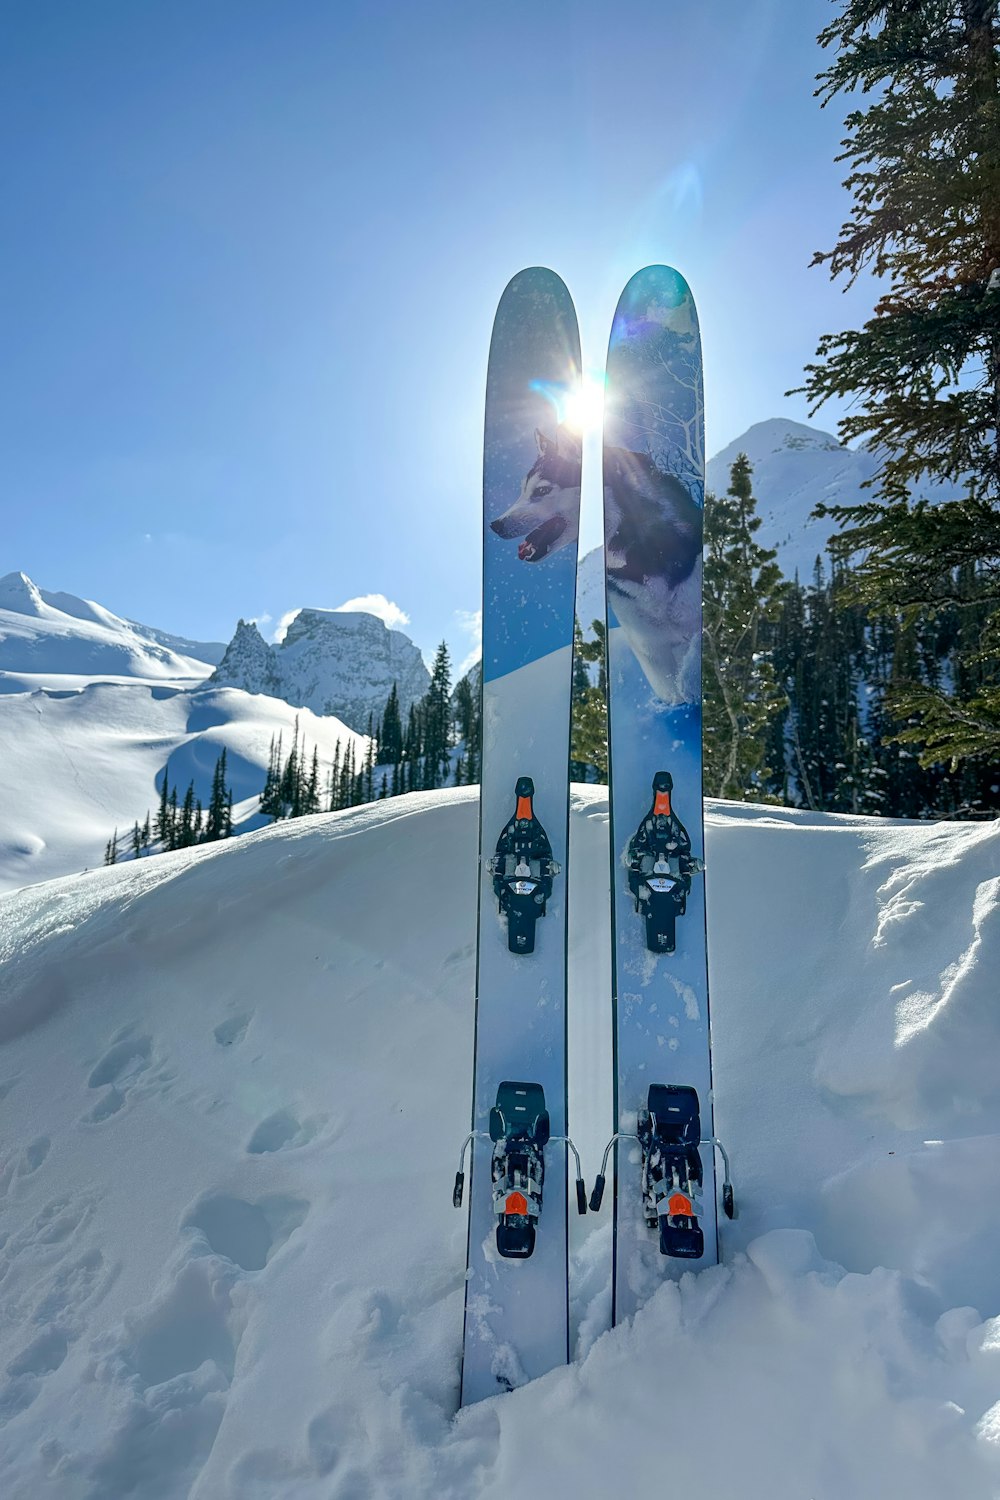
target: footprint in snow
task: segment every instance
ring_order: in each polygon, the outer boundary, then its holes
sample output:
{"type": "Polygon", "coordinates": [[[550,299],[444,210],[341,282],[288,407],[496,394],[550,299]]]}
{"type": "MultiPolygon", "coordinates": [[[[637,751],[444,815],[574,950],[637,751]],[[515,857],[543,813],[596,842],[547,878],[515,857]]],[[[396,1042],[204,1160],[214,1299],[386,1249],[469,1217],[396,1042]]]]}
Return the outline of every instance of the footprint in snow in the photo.
{"type": "Polygon", "coordinates": [[[115,1035],[110,1046],[92,1069],[87,1080],[89,1089],[106,1089],[104,1094],[82,1119],[82,1123],[89,1125],[99,1124],[118,1113],[127,1101],[129,1094],[141,1084],[146,1092],[154,1084],[160,1093],[166,1093],[175,1075],[163,1067],[154,1073],[150,1071],[153,1063],[153,1038],[146,1034],[134,1035],[127,1026],[115,1035]]]}
{"type": "Polygon", "coordinates": [[[248,1154],[267,1154],[281,1150],[297,1148],[303,1146],[313,1139],[319,1126],[316,1120],[300,1121],[291,1110],[285,1109],[274,1112],[257,1125],[246,1147],[248,1154]]]}
{"type": "Polygon", "coordinates": [[[22,1178],[33,1175],[41,1166],[49,1153],[51,1142],[49,1137],[43,1135],[31,1143],[22,1151],[17,1168],[17,1176],[22,1178]]]}
{"type": "Polygon", "coordinates": [[[252,1018],[252,1014],[242,1014],[228,1018],[215,1027],[213,1034],[218,1046],[231,1046],[240,1043],[243,1039],[252,1018]]]}
{"type": "Polygon", "coordinates": [[[88,1078],[88,1086],[93,1089],[134,1079],[149,1067],[152,1050],[152,1038],[147,1035],[141,1035],[137,1037],[127,1036],[112,1045],[92,1070],[88,1078]]]}
{"type": "Polygon", "coordinates": [[[266,1196],[255,1202],[219,1192],[201,1199],[189,1213],[182,1227],[195,1231],[202,1236],[210,1252],[229,1260],[244,1271],[262,1270],[275,1252],[303,1222],[311,1205],[304,1199],[275,1194],[266,1196]]]}

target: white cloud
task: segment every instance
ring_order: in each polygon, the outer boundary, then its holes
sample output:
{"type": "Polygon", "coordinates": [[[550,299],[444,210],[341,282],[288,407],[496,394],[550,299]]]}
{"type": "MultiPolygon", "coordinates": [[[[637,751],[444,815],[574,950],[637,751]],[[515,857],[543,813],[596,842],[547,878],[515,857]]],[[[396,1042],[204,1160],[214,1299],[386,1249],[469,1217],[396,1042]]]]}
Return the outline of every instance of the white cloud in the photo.
{"type": "Polygon", "coordinates": [[[381,619],[389,629],[400,629],[410,623],[410,617],[395,603],[379,592],[355,597],[336,607],[335,612],[360,612],[367,613],[381,619]]]}
{"type": "Polygon", "coordinates": [[[297,608],[287,612],[281,616],[272,636],[272,642],[277,644],[283,641],[289,627],[300,611],[301,609],[297,608]]]}
{"type": "Polygon", "coordinates": [[[465,634],[471,637],[471,647],[468,653],[457,669],[456,676],[459,681],[479,660],[482,653],[482,609],[473,611],[457,610],[455,616],[458,627],[465,634]]]}

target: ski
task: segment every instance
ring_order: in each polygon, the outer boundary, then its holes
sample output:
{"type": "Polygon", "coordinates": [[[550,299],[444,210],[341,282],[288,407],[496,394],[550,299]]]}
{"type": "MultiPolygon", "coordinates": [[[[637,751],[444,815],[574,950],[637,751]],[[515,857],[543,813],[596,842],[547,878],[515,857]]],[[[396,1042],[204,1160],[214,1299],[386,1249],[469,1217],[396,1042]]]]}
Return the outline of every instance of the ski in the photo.
{"type": "MultiPolygon", "coordinates": [[[[664,1277],[717,1262],[718,1251],[703,853],[701,726],[701,588],[704,493],[703,397],[700,338],[694,300],[682,276],[665,266],[638,271],[622,293],[612,326],[607,365],[603,462],[609,719],[615,1129],[594,1188],[590,1207],[600,1208],[610,1152],[615,1149],[613,1319],[620,1322],[645,1301],[664,1277]]],[[[727,1166],[723,1206],[733,1207],[727,1166]]]]}
{"type": "MultiPolygon", "coordinates": [[[[463,1146],[452,1199],[459,1208],[465,1200],[465,1155],[472,1150],[461,1402],[464,1406],[542,1375],[568,1359],[568,1186],[566,1118],[566,864],[569,788],[570,699],[580,493],[581,437],[566,420],[569,399],[579,383],[580,349],[575,309],[562,280],[544,268],[531,268],[509,282],[496,313],[488,366],[484,454],[483,729],[480,817],[477,982],[472,1128],[463,1146]]],[[[584,1212],[586,1201],[577,1158],[577,1207],[584,1212]]]]}

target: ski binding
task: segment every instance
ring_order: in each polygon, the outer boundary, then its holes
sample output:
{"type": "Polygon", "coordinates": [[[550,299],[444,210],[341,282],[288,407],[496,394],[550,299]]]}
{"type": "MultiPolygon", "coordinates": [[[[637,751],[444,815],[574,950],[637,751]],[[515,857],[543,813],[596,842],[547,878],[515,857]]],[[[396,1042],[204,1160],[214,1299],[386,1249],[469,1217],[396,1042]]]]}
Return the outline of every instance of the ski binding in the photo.
{"type": "Polygon", "coordinates": [[[692,856],[690,836],[672,808],[673,779],[668,771],[658,771],[652,780],[653,801],[628,845],[629,888],[635,900],[635,910],[644,916],[646,948],[657,954],[674,953],[676,944],[676,919],[685,914],[692,874],[704,870],[703,862],[692,856]]]}
{"type": "MultiPolygon", "coordinates": [[[[541,1213],[544,1178],[544,1149],[551,1140],[565,1142],[573,1152],[577,1169],[576,1187],[578,1213],[586,1213],[587,1201],[578,1152],[570,1137],[551,1137],[549,1117],[541,1084],[506,1081],[499,1085],[495,1106],[490,1110],[489,1137],[493,1144],[491,1171],[493,1207],[497,1219],[496,1242],[499,1255],[505,1259],[528,1259],[535,1248],[536,1230],[541,1213]]],[[[463,1201],[465,1152],[471,1141],[485,1132],[471,1132],[464,1142],[453,1192],[453,1206],[460,1207],[463,1201]]]]}
{"type": "Polygon", "coordinates": [[[704,1255],[704,1234],[700,1225],[703,1167],[699,1147],[706,1144],[718,1149],[724,1162],[723,1209],[729,1219],[735,1218],[735,1205],[727,1152],[718,1139],[701,1139],[700,1107],[697,1091],[691,1086],[651,1084],[648,1091],[646,1107],[638,1111],[637,1133],[619,1132],[608,1143],[590,1201],[591,1211],[599,1211],[605,1186],[608,1158],[613,1144],[621,1138],[638,1140],[641,1152],[641,1184],[644,1218],[648,1228],[658,1229],[660,1253],[674,1258],[701,1259],[704,1255]]]}
{"type": "Polygon", "coordinates": [[[535,927],[538,918],[545,915],[547,901],[552,892],[553,878],[561,868],[553,859],[548,837],[533,811],[534,783],[530,777],[521,776],[515,784],[515,812],[501,832],[494,855],[487,862],[500,912],[507,919],[508,951],[518,954],[531,954],[535,946],[535,927]]]}

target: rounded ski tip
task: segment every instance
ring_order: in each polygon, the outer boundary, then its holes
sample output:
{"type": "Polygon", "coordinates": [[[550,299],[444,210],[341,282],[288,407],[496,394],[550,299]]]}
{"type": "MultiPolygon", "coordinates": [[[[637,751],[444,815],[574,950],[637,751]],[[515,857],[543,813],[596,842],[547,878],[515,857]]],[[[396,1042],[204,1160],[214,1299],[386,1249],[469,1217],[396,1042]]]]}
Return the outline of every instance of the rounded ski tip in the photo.
{"type": "Polygon", "coordinates": [[[512,276],[505,287],[498,304],[498,311],[506,305],[527,298],[541,295],[557,299],[559,303],[564,303],[568,309],[572,309],[572,300],[566,284],[558,274],[548,267],[537,265],[524,268],[512,276]]]}
{"type": "Polygon", "coordinates": [[[665,329],[697,337],[699,332],[695,302],[687,280],[675,269],[661,263],[643,267],[631,277],[620,296],[613,321],[609,349],[609,357],[619,344],[629,344],[638,339],[659,338],[665,329]]]}

